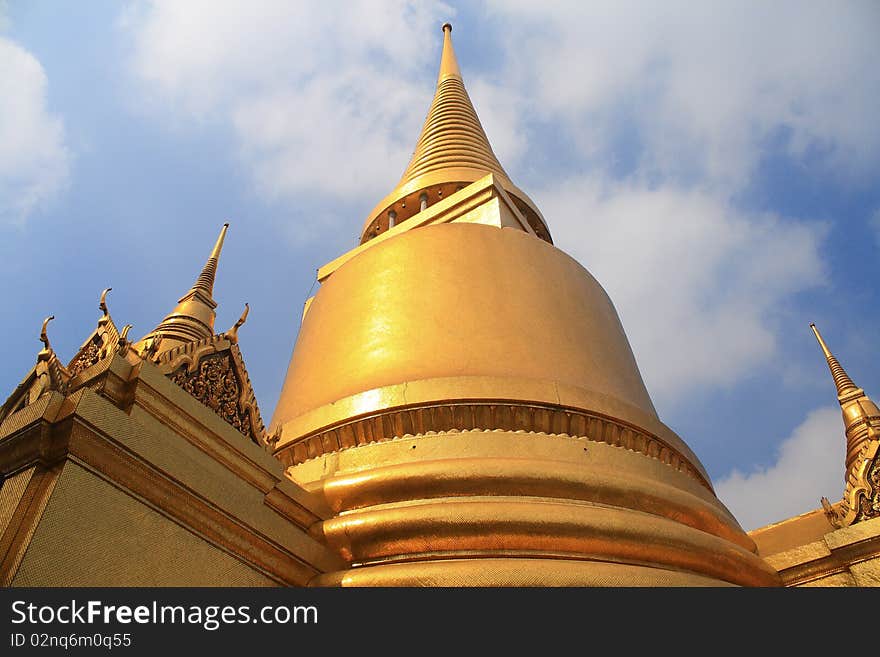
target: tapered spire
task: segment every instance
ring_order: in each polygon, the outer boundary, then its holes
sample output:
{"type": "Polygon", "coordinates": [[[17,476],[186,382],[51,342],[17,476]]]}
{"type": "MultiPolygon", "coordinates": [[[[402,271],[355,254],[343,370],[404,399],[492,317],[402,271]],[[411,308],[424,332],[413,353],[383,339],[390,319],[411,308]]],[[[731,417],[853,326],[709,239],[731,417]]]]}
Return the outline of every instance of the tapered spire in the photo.
{"type": "Polygon", "coordinates": [[[461,75],[457,60],[454,51],[451,38],[452,26],[450,23],[445,23],[442,27],[444,34],[444,40],[439,74],[437,84],[440,85],[446,77],[454,76],[461,79],[461,75]]]}
{"type": "Polygon", "coordinates": [[[880,432],[880,409],[852,380],[831,352],[815,325],[811,323],[811,327],[822,349],[834,380],[841,409],[846,438],[845,489],[843,500],[835,506],[823,502],[827,515],[835,525],[841,526],[880,515],[880,506],[875,510],[871,504],[865,505],[861,500],[873,490],[873,484],[869,482],[871,464],[876,462],[880,432]]]}
{"type": "Polygon", "coordinates": [[[444,26],[444,42],[436,93],[411,160],[398,185],[399,188],[421,176],[431,172],[443,172],[452,181],[457,177],[456,168],[475,168],[481,170],[481,176],[491,172],[509,181],[508,176],[495,155],[465,88],[451,41],[451,26],[447,22],[444,26]]]}
{"type": "Polygon", "coordinates": [[[222,228],[219,236],[205,266],[199,276],[192,290],[198,289],[208,295],[206,296],[212,297],[214,284],[218,262],[228,228],[229,224],[225,223],[222,228]]]}
{"type": "Polygon", "coordinates": [[[158,338],[162,340],[158,351],[166,351],[182,343],[196,341],[213,335],[216,303],[213,298],[213,290],[219,259],[229,224],[225,222],[215,244],[205,265],[190,290],[180,298],[176,307],[157,327],[138,342],[134,347],[139,351],[158,338]]]}
{"type": "Polygon", "coordinates": [[[551,242],[548,229],[538,209],[527,195],[513,184],[495,154],[466,90],[451,39],[452,26],[447,22],[443,27],[443,46],[435,95],[411,159],[395,189],[376,206],[366,221],[362,235],[362,243],[404,221],[428,206],[442,200],[463,187],[491,173],[515,202],[539,237],[551,242]]]}
{"type": "Polygon", "coordinates": [[[854,383],[837,360],[830,351],[815,324],[811,323],[810,325],[823,351],[835,383],[839,397],[843,397],[848,393],[858,389],[854,383]]]}

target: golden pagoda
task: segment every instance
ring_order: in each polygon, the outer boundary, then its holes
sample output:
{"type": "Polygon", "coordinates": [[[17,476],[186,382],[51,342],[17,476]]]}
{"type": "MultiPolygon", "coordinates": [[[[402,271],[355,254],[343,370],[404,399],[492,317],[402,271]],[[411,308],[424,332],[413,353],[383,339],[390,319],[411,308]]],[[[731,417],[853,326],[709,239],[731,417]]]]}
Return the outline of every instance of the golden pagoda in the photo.
{"type": "Polygon", "coordinates": [[[694,586],[862,585],[880,577],[880,520],[877,516],[878,409],[849,379],[822,341],[844,414],[848,444],[846,492],[843,501],[747,534],[718,498],[696,454],[658,417],[611,299],[587,270],[553,244],[547,223],[535,203],[511,181],[492,149],[464,86],[446,23],[436,92],[410,162],[396,187],[366,217],[359,245],[317,270],[318,292],[307,301],[282,390],[268,429],[264,426],[236,338],[249,309],[231,329],[216,334],[213,291],[227,223],[195,283],[166,318],[135,343],[112,322],[103,292],[98,325],[67,366],[56,357],[43,323],[38,361],[0,410],[0,584],[18,586],[116,585],[373,586],[694,586]]]}
{"type": "Polygon", "coordinates": [[[377,585],[773,585],[778,577],[757,555],[755,545],[716,497],[703,466],[685,443],[658,419],[612,302],[597,281],[575,260],[551,244],[549,230],[534,203],[512,183],[495,156],[467,94],[451,43],[451,26],[446,23],[437,89],[414,153],[397,187],[375,207],[365,222],[361,245],[318,270],[320,289],[308,303],[272,424],[282,432],[274,450],[292,479],[324,501],[335,514],[311,530],[346,559],[346,568],[319,576],[317,584],[352,586],[377,585]]]}

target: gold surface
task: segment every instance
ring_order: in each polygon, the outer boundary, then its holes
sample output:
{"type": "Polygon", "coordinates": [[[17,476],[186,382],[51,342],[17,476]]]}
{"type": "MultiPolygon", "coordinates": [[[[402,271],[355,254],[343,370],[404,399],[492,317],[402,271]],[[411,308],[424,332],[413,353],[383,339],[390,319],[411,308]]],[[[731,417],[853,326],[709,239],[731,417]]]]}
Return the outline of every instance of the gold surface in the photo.
{"type": "Polygon", "coordinates": [[[504,189],[513,197],[535,233],[543,240],[552,241],[543,216],[529,197],[512,183],[494,153],[464,86],[451,41],[451,25],[445,23],[443,48],[436,92],[411,160],[396,188],[371,210],[363,227],[361,242],[365,242],[390,229],[389,213],[393,211],[396,225],[408,220],[422,210],[422,198],[429,207],[462,187],[491,173],[495,175],[504,189]]]}
{"type": "Polygon", "coordinates": [[[35,466],[31,466],[7,477],[0,485],[0,516],[0,538],[5,533],[22,498],[36,468],[35,466]]]}
{"type": "Polygon", "coordinates": [[[313,493],[321,495],[336,514],[311,529],[350,562],[353,572],[323,575],[311,584],[369,585],[380,581],[388,585],[410,585],[414,579],[466,583],[464,573],[486,560],[547,560],[545,567],[507,579],[494,575],[495,584],[535,583],[560,560],[581,562],[573,571],[568,563],[548,581],[575,581],[583,585],[602,580],[606,562],[657,569],[632,574],[631,582],[666,582],[672,570],[680,576],[741,585],[777,585],[777,574],[756,555],[756,547],[713,493],[692,478],[661,463],[617,446],[587,443],[574,437],[514,432],[469,432],[406,437],[347,449],[288,468],[289,475],[313,493]],[[392,564],[408,564],[407,568],[388,568],[392,564]],[[653,580],[645,579],[645,572],[657,574],[653,580]]]}
{"type": "Polygon", "coordinates": [[[494,174],[490,173],[478,180],[446,196],[405,222],[399,223],[368,241],[345,253],[318,269],[317,280],[322,283],[335,271],[346,262],[367,250],[396,236],[423,226],[439,223],[463,222],[517,228],[534,235],[534,231],[511,197],[506,193],[494,174]]]}
{"type": "MultiPolygon", "coordinates": [[[[486,390],[483,377],[507,381],[508,392],[540,385],[553,392],[557,384],[607,396],[656,419],[656,414],[611,301],[593,277],[573,259],[556,248],[521,231],[480,225],[451,223],[427,226],[398,236],[360,254],[338,269],[319,289],[303,322],[271,426],[293,422],[304,414],[355,394],[383,390],[386,386],[454,377],[458,380],[457,399],[499,398],[498,390],[486,390]]],[[[380,393],[361,398],[355,415],[386,407],[380,393]]],[[[340,420],[330,408],[325,422],[317,417],[310,422],[317,428],[340,420]]],[[[296,437],[285,430],[279,448],[296,437]]],[[[436,399],[448,399],[448,391],[439,387],[436,399]]],[[[430,398],[430,384],[421,397],[430,398]]],[[[529,399],[518,394],[511,399],[529,399]]]]}
{"type": "MultiPolygon", "coordinates": [[[[304,435],[280,449],[276,455],[286,465],[295,465],[324,454],[359,445],[388,440],[396,436],[439,432],[508,430],[574,436],[585,440],[605,443],[643,454],[693,478],[710,490],[712,486],[699,462],[687,446],[670,429],[654,434],[636,425],[580,409],[595,408],[598,404],[583,402],[580,408],[553,403],[517,402],[500,400],[438,402],[421,405],[412,404],[349,419],[304,435]]],[[[503,392],[503,381],[492,387],[491,381],[482,381],[488,391],[503,392]]],[[[454,380],[443,382],[451,397],[457,393],[454,380]]],[[[438,381],[434,380],[429,388],[436,393],[438,381]]],[[[345,409],[346,405],[341,402],[337,405],[345,409]]]]}
{"type": "Polygon", "coordinates": [[[822,509],[816,509],[751,531],[749,535],[755,542],[761,555],[765,557],[790,550],[799,546],[821,540],[823,536],[835,529],[822,509]]]}
{"type": "Polygon", "coordinates": [[[272,580],[194,535],[149,507],[74,463],[67,462],[13,582],[12,586],[106,586],[110,581],[116,586],[258,586],[276,585],[272,580]]]}
{"type": "Polygon", "coordinates": [[[50,468],[36,467],[33,472],[3,534],[0,538],[0,587],[10,586],[21,563],[30,546],[31,541],[41,519],[44,511],[51,498],[62,467],[57,465],[50,468]]]}
{"type": "MultiPolygon", "coordinates": [[[[877,586],[880,581],[880,518],[874,518],[837,529],[831,529],[813,541],[805,531],[787,549],[765,556],[766,561],[779,572],[782,582],[787,586],[877,586]]],[[[794,536],[808,515],[786,521],[781,525],[791,525],[790,531],[794,536]]]]}
{"type": "Polygon", "coordinates": [[[651,567],[596,561],[582,561],[559,558],[550,560],[530,558],[497,558],[427,561],[416,563],[390,564],[325,574],[314,579],[309,585],[316,586],[367,587],[407,586],[412,587],[460,587],[464,586],[489,587],[517,586],[548,587],[643,587],[652,586],[685,587],[709,587],[732,586],[726,582],[685,572],[651,567]]]}

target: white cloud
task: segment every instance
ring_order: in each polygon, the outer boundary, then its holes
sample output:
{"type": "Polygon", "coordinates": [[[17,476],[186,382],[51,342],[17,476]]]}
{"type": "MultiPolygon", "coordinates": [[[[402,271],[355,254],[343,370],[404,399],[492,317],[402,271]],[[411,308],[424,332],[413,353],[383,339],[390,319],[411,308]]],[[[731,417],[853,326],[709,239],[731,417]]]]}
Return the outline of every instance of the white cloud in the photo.
{"type": "Polygon", "coordinates": [[[780,445],[776,462],[769,467],[757,469],[746,475],[736,470],[716,484],[716,493],[745,529],[750,530],[819,508],[823,495],[834,503],[842,498],[844,487],[845,439],[843,423],[839,407],[822,407],[809,413],[804,421],[780,445]]]}
{"type": "Polygon", "coordinates": [[[41,65],[30,53],[10,40],[0,37],[0,137],[0,223],[21,224],[31,214],[51,201],[67,184],[69,173],[69,155],[64,139],[64,131],[61,119],[49,112],[47,105],[47,78],[41,65]]]}
{"type": "Polygon", "coordinates": [[[793,222],[769,214],[751,215],[737,210],[713,194],[668,186],[651,188],[637,183],[612,183],[596,178],[586,177],[561,181],[557,187],[541,190],[536,196],[551,226],[557,246],[578,259],[604,286],[619,312],[647,385],[659,409],[705,386],[731,386],[775,355],[774,319],[779,305],[790,295],[823,282],[825,271],[817,250],[825,231],[823,225],[793,222]]]}
{"type": "MultiPolygon", "coordinates": [[[[490,6],[493,29],[507,50],[500,85],[474,62],[461,61],[471,96],[502,164],[513,174],[519,162],[546,164],[520,167],[556,183],[542,190],[516,179],[539,203],[559,246],[579,259],[605,286],[619,310],[650,391],[661,408],[702,387],[732,386],[775,357],[778,313],[795,294],[825,281],[825,265],[818,251],[826,227],[773,215],[744,212],[733,202],[779,130],[788,131],[784,147],[797,157],[820,147],[825,163],[845,159],[844,171],[861,171],[880,153],[880,133],[873,129],[880,86],[868,55],[878,47],[869,27],[872,5],[854,5],[846,11],[805,4],[555,3],[549,8],[507,0],[490,6]],[[623,124],[639,143],[636,172],[623,183],[605,166],[623,124]],[[557,172],[545,136],[529,120],[557,124],[556,136],[575,146],[578,171],[557,172]]],[[[139,5],[124,20],[133,42],[132,69],[157,107],[192,120],[216,121],[231,128],[247,171],[262,195],[289,203],[317,193],[327,205],[295,229],[303,237],[341,228],[334,204],[364,203],[364,211],[386,194],[405,166],[430,100],[440,45],[439,23],[454,12],[439,3],[357,1],[345,4],[346,11],[328,11],[327,3],[268,1],[259,5],[231,0],[223,4],[159,0],[139,5]]]]}
{"type": "Polygon", "coordinates": [[[369,204],[384,196],[403,171],[431,99],[431,77],[423,74],[422,67],[437,60],[442,35],[439,26],[452,11],[439,2],[348,2],[333,9],[321,1],[291,3],[283,0],[261,2],[231,1],[222,3],[156,0],[127,13],[122,24],[134,38],[133,70],[157,105],[194,118],[218,121],[233,129],[244,162],[258,190],[269,198],[295,200],[307,192],[369,204]],[[428,34],[436,48],[424,43],[428,34]]]}
{"type": "Polygon", "coordinates": [[[770,141],[781,140],[783,148],[801,163],[810,163],[809,153],[827,166],[822,173],[858,177],[873,174],[880,151],[880,131],[876,130],[876,117],[880,111],[880,81],[875,64],[880,58],[880,5],[869,2],[842,4],[799,1],[703,3],[671,0],[667,2],[554,2],[550,7],[522,0],[496,0],[490,4],[506,38],[510,74],[533,100],[532,111],[546,120],[565,122],[568,133],[579,137],[584,154],[602,145],[623,126],[641,145],[639,165],[644,172],[680,180],[708,180],[725,189],[737,189],[749,179],[770,141]]]}

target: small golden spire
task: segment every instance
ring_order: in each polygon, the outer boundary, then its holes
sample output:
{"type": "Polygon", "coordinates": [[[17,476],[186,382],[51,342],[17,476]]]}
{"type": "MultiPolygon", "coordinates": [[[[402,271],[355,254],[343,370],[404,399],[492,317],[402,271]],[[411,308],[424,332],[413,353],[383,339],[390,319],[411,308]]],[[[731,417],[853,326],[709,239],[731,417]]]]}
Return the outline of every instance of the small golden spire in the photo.
{"type": "Polygon", "coordinates": [[[877,452],[880,433],[880,409],[851,379],[833,355],[815,325],[811,323],[811,327],[822,349],[834,380],[843,418],[846,441],[846,454],[844,479],[846,487],[842,501],[837,505],[823,504],[826,515],[834,526],[846,526],[863,519],[873,516],[862,509],[859,500],[864,491],[870,490],[872,485],[865,480],[867,474],[865,469],[877,452]]]}
{"type": "Polygon", "coordinates": [[[141,352],[148,342],[154,350],[158,347],[158,341],[153,338],[163,337],[163,350],[170,349],[182,343],[193,342],[213,335],[216,303],[213,298],[213,288],[219,259],[229,224],[225,223],[206,263],[193,286],[184,296],[180,298],[176,307],[157,327],[134,345],[137,351],[141,352]]]}
{"type": "Polygon", "coordinates": [[[457,77],[462,78],[453,47],[451,38],[452,26],[450,23],[445,23],[442,27],[444,38],[440,67],[438,78],[438,86],[446,77],[457,77]]]}
{"type": "Polygon", "coordinates": [[[842,397],[851,392],[858,390],[858,388],[851,379],[837,360],[832,354],[823,339],[815,324],[811,323],[810,325],[823,351],[832,374],[837,390],[838,396],[842,397]]]}
{"type": "Polygon", "coordinates": [[[479,168],[482,177],[491,172],[509,181],[508,176],[495,155],[465,88],[451,41],[451,24],[443,25],[444,40],[436,93],[411,160],[398,185],[399,188],[427,173],[445,170],[455,179],[455,168],[479,168]]]}
{"type": "Polygon", "coordinates": [[[425,208],[454,193],[459,189],[490,174],[494,175],[501,187],[517,201],[517,205],[539,237],[551,242],[543,217],[529,197],[513,184],[495,154],[466,90],[451,40],[452,26],[447,22],[443,27],[443,46],[435,94],[411,160],[394,190],[377,204],[365,222],[361,238],[362,243],[377,235],[382,230],[401,223],[425,208]]]}

